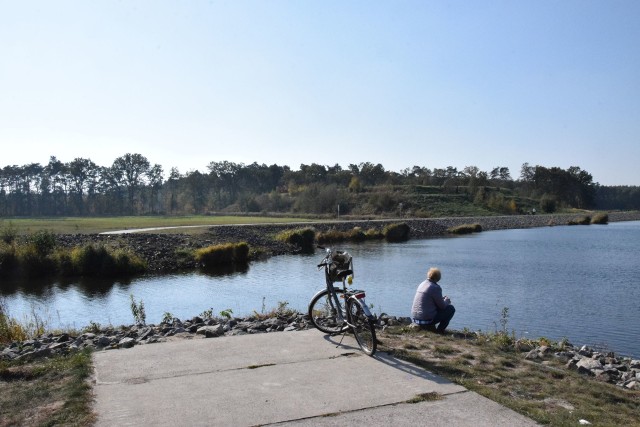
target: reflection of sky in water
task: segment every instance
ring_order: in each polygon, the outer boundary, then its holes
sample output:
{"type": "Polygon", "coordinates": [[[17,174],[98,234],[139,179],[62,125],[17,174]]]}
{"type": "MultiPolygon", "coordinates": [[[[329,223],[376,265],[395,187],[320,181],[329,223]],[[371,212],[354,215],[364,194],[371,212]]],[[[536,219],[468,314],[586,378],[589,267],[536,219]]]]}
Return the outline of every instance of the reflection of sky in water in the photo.
{"type": "MultiPolygon", "coordinates": [[[[443,239],[415,240],[400,244],[373,243],[340,245],[354,255],[355,286],[367,290],[367,302],[374,305],[373,311],[408,317],[414,291],[430,266],[439,266],[443,273],[441,284],[445,293],[451,297],[457,311],[450,327],[489,330],[499,329],[503,306],[509,308],[508,330],[515,330],[518,336],[561,338],[566,336],[576,343],[607,344],[615,351],[640,356],[640,348],[632,325],[640,315],[639,264],[636,259],[640,244],[640,222],[627,222],[598,226],[559,227],[486,232],[470,236],[443,239]]],[[[195,273],[138,278],[127,283],[108,281],[99,283],[84,281],[72,284],[46,283],[35,291],[19,290],[5,297],[11,314],[19,318],[33,307],[49,320],[49,325],[82,327],[91,321],[116,325],[132,323],[129,294],[144,302],[148,323],[158,323],[166,311],[184,320],[212,308],[215,314],[230,307],[237,316],[276,307],[280,301],[288,301],[290,307],[304,311],[312,295],[323,286],[323,274],[315,267],[323,254],[319,250],[315,255],[275,257],[266,261],[252,263],[246,271],[218,276],[195,273]]]]}

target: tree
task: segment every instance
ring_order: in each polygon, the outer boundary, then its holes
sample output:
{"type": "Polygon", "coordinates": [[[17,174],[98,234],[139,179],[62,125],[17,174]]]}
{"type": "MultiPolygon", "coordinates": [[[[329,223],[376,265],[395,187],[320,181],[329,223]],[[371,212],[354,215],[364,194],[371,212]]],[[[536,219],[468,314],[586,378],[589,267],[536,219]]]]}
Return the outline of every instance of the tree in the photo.
{"type": "Polygon", "coordinates": [[[150,190],[150,211],[152,214],[155,213],[156,200],[155,199],[161,188],[163,183],[163,178],[164,172],[161,165],[156,164],[148,170],[147,174],[149,182],[150,190]]]}
{"type": "Polygon", "coordinates": [[[60,161],[55,156],[51,156],[48,164],[44,167],[43,174],[43,192],[51,197],[50,203],[47,203],[45,208],[48,213],[54,215],[66,214],[67,194],[69,185],[68,174],[68,169],[66,165],[60,161]]]}
{"type": "Polygon", "coordinates": [[[359,176],[361,180],[364,185],[378,185],[383,183],[386,177],[385,168],[380,164],[373,165],[373,164],[369,162],[359,164],[359,176]]]}
{"type": "Polygon", "coordinates": [[[135,192],[144,182],[143,178],[148,174],[150,167],[150,163],[145,157],[140,154],[132,154],[128,153],[123,156],[116,159],[111,168],[116,172],[115,175],[121,177],[121,182],[127,190],[129,210],[132,214],[135,208],[134,203],[135,192]]]}
{"type": "Polygon", "coordinates": [[[86,212],[85,206],[83,198],[85,192],[88,193],[94,189],[99,175],[99,168],[95,163],[88,159],[80,158],[76,158],[67,164],[70,187],[70,194],[72,194],[74,208],[76,212],[82,215],[86,212]]]}
{"type": "Polygon", "coordinates": [[[535,167],[531,167],[528,163],[523,163],[521,167],[521,169],[520,180],[525,183],[531,183],[534,181],[535,173],[535,167]]]}
{"type": "Polygon", "coordinates": [[[165,185],[166,188],[169,193],[168,211],[172,214],[176,211],[178,205],[177,200],[177,195],[180,177],[180,173],[177,167],[172,167],[170,171],[168,179],[165,185]]]}

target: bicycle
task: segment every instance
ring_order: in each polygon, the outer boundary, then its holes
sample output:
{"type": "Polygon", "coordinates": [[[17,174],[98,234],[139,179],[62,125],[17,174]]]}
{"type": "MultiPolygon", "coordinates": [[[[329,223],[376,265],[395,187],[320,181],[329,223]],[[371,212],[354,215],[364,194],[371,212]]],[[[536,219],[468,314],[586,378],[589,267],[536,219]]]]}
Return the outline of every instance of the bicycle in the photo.
{"type": "Polygon", "coordinates": [[[375,353],[377,344],[374,318],[365,302],[365,291],[348,289],[347,284],[351,285],[353,278],[353,258],[345,251],[317,246],[326,251],[325,256],[317,266],[319,270],[323,268],[325,273],[326,288],[316,293],[309,303],[308,312],[311,323],[319,330],[331,335],[336,335],[350,331],[354,334],[357,342],[364,353],[371,356],[375,353]],[[342,287],[333,286],[338,282],[342,282],[342,287]],[[344,299],[344,307],[339,300],[344,299]]]}

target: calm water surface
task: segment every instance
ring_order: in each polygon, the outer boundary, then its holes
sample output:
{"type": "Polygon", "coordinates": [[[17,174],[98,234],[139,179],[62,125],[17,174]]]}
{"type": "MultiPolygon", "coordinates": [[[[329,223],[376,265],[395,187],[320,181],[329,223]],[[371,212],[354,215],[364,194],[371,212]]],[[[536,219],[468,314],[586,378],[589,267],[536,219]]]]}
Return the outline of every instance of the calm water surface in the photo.
{"type": "MultiPolygon", "coordinates": [[[[415,240],[400,244],[376,243],[341,245],[354,255],[355,286],[367,290],[367,302],[374,305],[374,312],[408,317],[415,289],[431,265],[441,268],[443,276],[440,282],[445,294],[450,296],[457,310],[450,328],[491,331],[501,328],[503,308],[508,307],[507,329],[525,337],[567,338],[576,345],[587,344],[610,349],[622,354],[640,357],[640,340],[637,332],[640,325],[640,222],[620,222],[602,226],[573,226],[485,232],[470,236],[443,239],[415,240]]],[[[130,295],[144,302],[148,323],[158,323],[166,311],[184,320],[211,308],[217,313],[230,307],[237,316],[272,309],[281,301],[287,301],[290,307],[303,311],[314,292],[323,286],[323,274],[314,267],[323,255],[318,251],[315,255],[275,257],[267,261],[252,263],[246,271],[217,276],[195,273],[137,278],[129,282],[101,282],[43,283],[37,291],[27,290],[19,284],[3,287],[3,294],[11,315],[18,318],[35,311],[47,319],[51,327],[83,327],[91,321],[106,325],[131,324],[133,320],[129,307],[130,295]]]]}

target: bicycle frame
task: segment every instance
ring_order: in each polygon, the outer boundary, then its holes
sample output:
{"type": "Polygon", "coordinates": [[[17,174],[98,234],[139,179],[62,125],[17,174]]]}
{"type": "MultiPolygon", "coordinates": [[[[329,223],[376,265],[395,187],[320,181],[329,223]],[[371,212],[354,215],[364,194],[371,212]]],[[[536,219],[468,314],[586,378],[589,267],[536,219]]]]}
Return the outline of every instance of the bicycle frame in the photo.
{"type": "MultiPolygon", "coordinates": [[[[351,318],[351,313],[344,312],[347,313],[346,319],[343,315],[343,308],[335,291],[334,281],[330,278],[329,270],[330,262],[333,251],[327,248],[327,254],[320,265],[317,267],[324,267],[325,273],[326,289],[330,296],[330,300],[334,306],[338,319],[351,327],[355,327],[352,322],[351,318]]],[[[341,276],[342,288],[345,300],[345,310],[348,305],[347,300],[358,300],[361,302],[360,306],[361,306],[365,314],[369,319],[374,318],[368,307],[365,300],[366,295],[364,290],[352,290],[347,288],[346,281],[348,276],[353,274],[353,270],[345,270],[339,275],[341,276]]],[[[316,295],[323,292],[321,289],[316,295]]]]}

